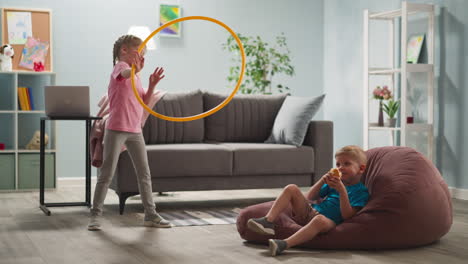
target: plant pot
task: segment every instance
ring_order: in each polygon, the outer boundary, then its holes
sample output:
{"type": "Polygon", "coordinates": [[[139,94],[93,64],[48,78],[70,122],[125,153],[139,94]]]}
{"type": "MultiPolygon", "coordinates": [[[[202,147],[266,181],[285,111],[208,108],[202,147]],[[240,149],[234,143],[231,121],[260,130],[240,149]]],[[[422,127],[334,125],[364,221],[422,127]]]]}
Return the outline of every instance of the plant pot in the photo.
{"type": "Polygon", "coordinates": [[[396,118],[389,118],[388,121],[388,127],[395,127],[396,125],[396,118]]]}

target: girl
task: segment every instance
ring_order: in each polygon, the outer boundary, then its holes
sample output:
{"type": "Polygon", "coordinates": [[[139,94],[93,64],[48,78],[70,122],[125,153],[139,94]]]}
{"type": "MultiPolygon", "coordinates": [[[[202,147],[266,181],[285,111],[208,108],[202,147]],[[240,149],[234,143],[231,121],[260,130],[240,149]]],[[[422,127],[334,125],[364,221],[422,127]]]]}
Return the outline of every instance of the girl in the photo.
{"type": "MultiPolygon", "coordinates": [[[[171,223],[162,218],[156,211],[152,196],[152,186],[144,140],[141,128],[141,121],[144,109],[134,96],[131,84],[131,64],[135,65],[135,73],[139,73],[144,66],[144,58],[137,52],[142,40],[134,35],[123,35],[114,43],[113,54],[113,61],[114,67],[108,88],[109,106],[109,117],[106,124],[106,129],[104,137],[103,163],[101,169],[101,174],[97,179],[90,219],[87,230],[100,230],[102,209],[109,185],[115,172],[122,145],[126,146],[137,174],[138,184],[145,213],[144,225],[151,227],[171,227],[171,223]]],[[[139,75],[135,75],[135,84],[140,97],[147,103],[159,81],[164,78],[164,69],[157,67],[149,78],[149,87],[146,93],[142,87],[139,75]]]]}

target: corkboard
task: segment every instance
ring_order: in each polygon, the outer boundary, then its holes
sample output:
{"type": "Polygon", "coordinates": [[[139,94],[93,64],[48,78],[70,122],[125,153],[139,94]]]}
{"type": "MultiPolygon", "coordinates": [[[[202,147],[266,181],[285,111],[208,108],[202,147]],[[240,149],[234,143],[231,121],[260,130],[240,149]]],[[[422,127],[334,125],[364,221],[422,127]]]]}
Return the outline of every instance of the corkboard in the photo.
{"type": "MultiPolygon", "coordinates": [[[[6,12],[31,12],[32,26],[32,33],[34,38],[49,42],[49,47],[46,59],[45,60],[45,71],[53,72],[52,57],[52,46],[51,15],[51,11],[49,10],[30,9],[8,8],[2,8],[1,14],[2,16],[2,45],[8,44],[8,28],[6,12]]],[[[18,71],[32,71],[32,70],[18,66],[21,58],[21,54],[23,50],[24,45],[18,45],[16,44],[11,46],[15,49],[14,50],[15,54],[13,60],[13,70],[18,71]]]]}

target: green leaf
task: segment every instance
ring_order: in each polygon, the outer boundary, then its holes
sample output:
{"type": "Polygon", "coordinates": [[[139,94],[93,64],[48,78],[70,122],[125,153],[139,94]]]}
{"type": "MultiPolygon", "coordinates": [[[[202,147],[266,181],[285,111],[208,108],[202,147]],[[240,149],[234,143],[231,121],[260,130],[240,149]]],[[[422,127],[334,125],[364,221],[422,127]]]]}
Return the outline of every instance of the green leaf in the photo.
{"type": "MultiPolygon", "coordinates": [[[[262,40],[261,36],[245,36],[237,32],[237,34],[244,47],[246,58],[245,72],[243,84],[248,84],[248,88],[244,87],[240,92],[245,93],[264,93],[269,87],[279,92],[283,92],[290,89],[280,84],[272,85],[273,76],[280,74],[288,76],[294,75],[294,67],[291,65],[290,52],[287,46],[285,34],[283,32],[275,38],[275,43],[273,46],[269,43],[262,40]]],[[[239,47],[233,37],[228,36],[226,43],[221,44],[223,48],[232,54],[232,61],[236,66],[230,67],[227,80],[230,82],[237,81],[240,70],[240,66],[239,47]]]]}

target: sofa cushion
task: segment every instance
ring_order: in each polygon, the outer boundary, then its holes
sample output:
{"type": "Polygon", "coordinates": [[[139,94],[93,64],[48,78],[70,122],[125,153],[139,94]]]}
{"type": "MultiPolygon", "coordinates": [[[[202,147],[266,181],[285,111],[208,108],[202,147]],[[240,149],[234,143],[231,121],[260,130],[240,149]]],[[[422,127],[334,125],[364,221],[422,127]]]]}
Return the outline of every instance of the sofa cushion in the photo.
{"type": "MultiPolygon", "coordinates": [[[[165,144],[147,145],[147,149],[150,171],[151,169],[152,178],[163,177],[192,176],[209,176],[232,175],[232,165],[233,155],[231,150],[225,146],[213,144],[193,143],[187,143],[185,144],[165,144]]],[[[121,155],[120,163],[125,162],[127,170],[134,170],[127,151],[121,155]]],[[[120,173],[127,173],[121,170],[120,173]]]]}
{"type": "MultiPolygon", "coordinates": [[[[205,118],[205,140],[209,141],[228,142],[264,142],[270,134],[276,116],[286,96],[287,95],[236,95],[229,104],[214,114],[205,118]]],[[[204,93],[204,111],[212,109],[218,105],[229,96],[225,95],[210,93],[204,93]]]]}
{"type": "Polygon", "coordinates": [[[322,104],[325,95],[311,98],[305,98],[288,96],[283,103],[275,119],[271,135],[265,142],[268,143],[289,144],[299,146],[303,143],[309,123],[322,104]]]}
{"type": "MultiPolygon", "coordinates": [[[[163,120],[152,115],[150,115],[144,127],[143,132],[147,144],[159,144],[182,143],[200,143],[203,141],[204,133],[204,119],[200,119],[186,122],[175,122],[163,120]]],[[[199,114],[203,112],[203,96],[202,91],[198,90],[187,93],[167,93],[153,108],[155,112],[168,116],[175,117],[185,117],[199,114]]]]}
{"type": "Polygon", "coordinates": [[[314,169],[314,152],[313,148],[308,146],[298,147],[289,145],[258,143],[220,143],[219,145],[223,146],[233,151],[233,175],[256,175],[297,174],[312,174],[314,169]]]}

